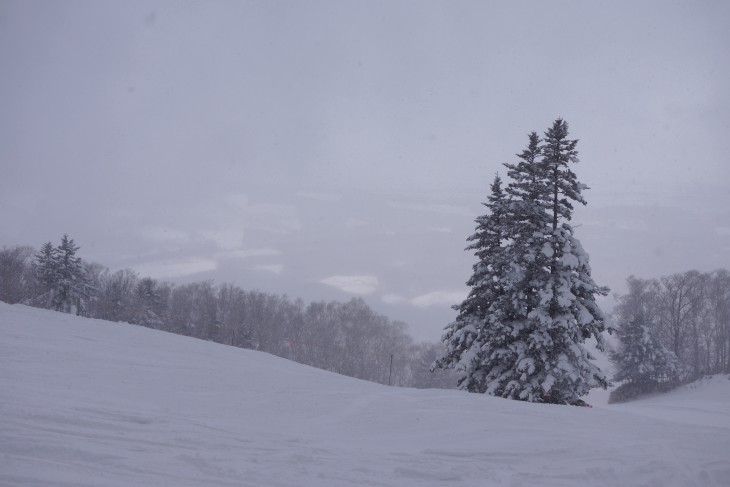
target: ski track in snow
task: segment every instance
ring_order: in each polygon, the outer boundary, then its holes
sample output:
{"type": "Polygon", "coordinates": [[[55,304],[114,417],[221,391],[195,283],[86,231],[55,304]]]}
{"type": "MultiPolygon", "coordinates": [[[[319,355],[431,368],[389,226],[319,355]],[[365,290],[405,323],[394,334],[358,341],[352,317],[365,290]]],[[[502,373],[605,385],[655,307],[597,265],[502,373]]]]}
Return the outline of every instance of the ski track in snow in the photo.
{"type": "Polygon", "coordinates": [[[725,375],[667,394],[621,405],[586,408],[529,404],[454,391],[391,388],[314,369],[258,352],[243,350],[129,325],[80,318],[22,306],[0,305],[0,486],[466,486],[629,486],[730,486],[730,381],[725,375]]]}

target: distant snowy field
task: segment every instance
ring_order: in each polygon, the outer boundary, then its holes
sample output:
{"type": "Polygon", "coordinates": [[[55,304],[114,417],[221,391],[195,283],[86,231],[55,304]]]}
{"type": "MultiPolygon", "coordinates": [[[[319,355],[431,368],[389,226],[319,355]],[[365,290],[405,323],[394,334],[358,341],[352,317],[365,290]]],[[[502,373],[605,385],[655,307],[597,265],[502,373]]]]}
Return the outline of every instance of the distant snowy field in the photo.
{"type": "Polygon", "coordinates": [[[721,375],[678,391],[623,405],[588,408],[529,404],[454,391],[398,389],[347,378],[253,351],[242,350],[129,325],[81,318],[0,302],[0,486],[18,486],[458,486],[578,486],[607,485],[695,486],[730,485],[730,379],[721,375]]]}

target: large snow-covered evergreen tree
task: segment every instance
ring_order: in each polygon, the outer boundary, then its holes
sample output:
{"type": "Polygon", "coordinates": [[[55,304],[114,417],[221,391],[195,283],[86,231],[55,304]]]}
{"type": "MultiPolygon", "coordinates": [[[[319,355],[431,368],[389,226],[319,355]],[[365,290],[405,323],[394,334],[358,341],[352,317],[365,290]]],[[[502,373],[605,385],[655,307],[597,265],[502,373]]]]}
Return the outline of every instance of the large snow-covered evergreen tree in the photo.
{"type": "Polygon", "coordinates": [[[599,350],[603,348],[601,333],[605,330],[604,317],[595,300],[596,296],[606,294],[608,290],[593,283],[588,259],[570,224],[574,202],[585,203],[581,192],[584,188],[567,164],[578,162],[575,140],[568,140],[568,123],[558,118],[548,130],[543,141],[533,132],[517,164],[506,164],[511,181],[499,206],[498,219],[493,210],[476,221],[489,225],[489,235],[498,235],[499,242],[477,253],[478,261],[468,285],[472,288],[469,297],[457,308],[460,312],[455,322],[448,326],[443,339],[447,350],[434,366],[452,367],[463,372],[460,388],[525,401],[575,404],[593,387],[607,387],[608,381],[584,346],[585,339],[595,337],[599,350]],[[489,305],[476,308],[470,304],[483,300],[489,305]],[[478,273],[482,269],[490,270],[484,275],[478,273]]]}
{"type": "Polygon", "coordinates": [[[573,402],[594,387],[607,387],[608,382],[605,376],[592,361],[593,357],[582,345],[586,339],[594,337],[599,350],[603,350],[602,333],[605,329],[605,317],[595,301],[596,295],[606,295],[609,289],[596,285],[591,276],[588,256],[575,236],[571,224],[573,207],[572,202],[587,204],[581,192],[588,187],[580,183],[568,164],[578,162],[577,141],[568,139],[568,123],[558,118],[545,134],[543,146],[543,159],[538,166],[546,172],[547,186],[551,199],[547,211],[551,218],[549,240],[550,246],[543,246],[543,252],[550,260],[550,274],[549,285],[541,284],[541,305],[532,312],[544,328],[539,333],[547,332],[548,338],[543,341],[545,349],[539,354],[544,369],[534,376],[549,402],[573,402]]]}

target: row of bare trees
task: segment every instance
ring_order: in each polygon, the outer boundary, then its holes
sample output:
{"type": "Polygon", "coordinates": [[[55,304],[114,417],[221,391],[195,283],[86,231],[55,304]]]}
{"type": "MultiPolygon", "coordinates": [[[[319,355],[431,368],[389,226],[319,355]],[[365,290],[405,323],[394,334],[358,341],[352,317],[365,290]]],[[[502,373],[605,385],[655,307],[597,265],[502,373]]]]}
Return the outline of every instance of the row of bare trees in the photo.
{"type": "MultiPolygon", "coordinates": [[[[456,382],[450,372],[438,371],[430,374],[428,367],[437,355],[440,346],[436,344],[416,344],[407,333],[405,324],[376,313],[361,299],[353,299],[347,302],[315,302],[307,304],[300,300],[258,291],[248,291],[231,284],[215,284],[209,280],[179,286],[140,276],[128,269],[113,272],[101,265],[84,263],[92,291],[84,309],[87,316],[112,321],[126,322],[220,343],[267,352],[305,364],[354,377],[386,384],[415,387],[454,387],[456,382]]],[[[36,252],[30,246],[0,249],[0,300],[10,303],[22,303],[46,308],[48,300],[38,299],[45,291],[38,278],[38,261],[36,252]]]]}
{"type": "Polygon", "coordinates": [[[701,273],[695,270],[655,279],[628,278],[628,293],[620,297],[614,314],[619,326],[641,316],[653,334],[660,340],[661,344],[675,354],[681,367],[682,380],[691,380],[704,374],[724,372],[730,374],[730,272],[723,269],[708,273],[701,273]]]}

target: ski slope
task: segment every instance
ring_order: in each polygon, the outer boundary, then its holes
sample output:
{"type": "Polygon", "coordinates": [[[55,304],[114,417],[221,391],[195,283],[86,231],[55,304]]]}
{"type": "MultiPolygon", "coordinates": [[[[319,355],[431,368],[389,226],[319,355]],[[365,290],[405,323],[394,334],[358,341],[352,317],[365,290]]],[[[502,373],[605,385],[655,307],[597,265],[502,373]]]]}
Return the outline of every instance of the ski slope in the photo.
{"type": "Polygon", "coordinates": [[[624,486],[631,485],[686,486],[730,485],[730,381],[725,375],[673,393],[623,405],[588,408],[530,404],[453,391],[398,389],[361,381],[303,366],[263,353],[233,348],[129,325],[82,318],[0,302],[0,486],[419,486],[624,486]]]}

